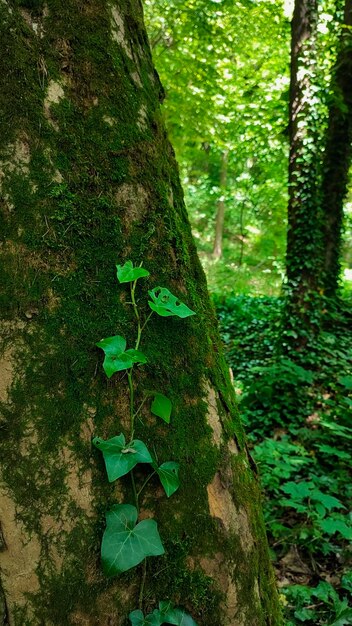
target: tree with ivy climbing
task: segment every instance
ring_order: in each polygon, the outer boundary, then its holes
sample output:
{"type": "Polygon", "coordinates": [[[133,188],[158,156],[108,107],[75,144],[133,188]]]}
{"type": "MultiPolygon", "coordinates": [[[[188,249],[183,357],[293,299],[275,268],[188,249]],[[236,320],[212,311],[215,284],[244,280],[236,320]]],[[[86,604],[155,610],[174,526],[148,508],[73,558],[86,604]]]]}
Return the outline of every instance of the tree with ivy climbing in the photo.
{"type": "Polygon", "coordinates": [[[153,68],[139,1],[57,0],[13,3],[6,0],[0,3],[1,45],[1,130],[0,134],[2,246],[1,459],[1,620],[12,625],[131,624],[135,626],[166,624],[278,626],[281,622],[262,518],[255,468],[249,456],[202,271],[192,239],[172,148],[167,139],[160,111],[161,85],[153,68]]]}

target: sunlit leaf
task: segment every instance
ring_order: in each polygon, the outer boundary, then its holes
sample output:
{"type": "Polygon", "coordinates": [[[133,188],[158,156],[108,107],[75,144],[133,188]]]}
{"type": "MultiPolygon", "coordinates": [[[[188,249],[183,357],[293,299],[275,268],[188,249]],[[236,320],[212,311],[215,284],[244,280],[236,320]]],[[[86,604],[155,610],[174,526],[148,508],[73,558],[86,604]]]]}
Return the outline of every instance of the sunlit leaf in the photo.
{"type": "Polygon", "coordinates": [[[177,316],[181,318],[185,318],[196,314],[188,306],[183,303],[167,289],[163,287],[157,287],[148,292],[153,302],[148,301],[150,308],[161,316],[177,316]]]}
{"type": "Polygon", "coordinates": [[[133,262],[129,260],[123,266],[119,265],[116,265],[117,271],[117,278],[120,283],[125,283],[132,282],[142,277],[146,277],[151,274],[145,269],[141,267],[133,267],[133,262]]]}
{"type": "Polygon", "coordinates": [[[104,370],[109,379],[115,372],[128,369],[136,363],[143,364],[147,362],[147,359],[143,353],[138,350],[133,349],[125,350],[126,346],[126,340],[121,336],[113,336],[101,340],[96,345],[104,351],[105,355],[103,366],[104,370]]]}

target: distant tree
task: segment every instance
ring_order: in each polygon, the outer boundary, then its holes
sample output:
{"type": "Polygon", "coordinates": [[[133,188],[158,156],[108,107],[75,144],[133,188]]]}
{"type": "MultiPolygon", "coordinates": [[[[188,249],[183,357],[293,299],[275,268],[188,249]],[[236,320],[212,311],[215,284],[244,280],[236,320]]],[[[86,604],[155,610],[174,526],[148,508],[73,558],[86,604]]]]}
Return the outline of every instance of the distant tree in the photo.
{"type": "Polygon", "coordinates": [[[316,95],[316,85],[315,80],[317,72],[316,41],[318,14],[318,0],[296,0],[291,25],[291,70],[289,124],[290,151],[289,156],[289,193],[287,247],[286,258],[288,313],[288,325],[301,323],[301,341],[305,344],[310,333],[314,333],[319,329],[315,309],[315,295],[322,287],[322,261],[323,249],[322,226],[322,213],[320,199],[319,179],[320,169],[319,101],[316,95]]]}
{"type": "MultiPolygon", "coordinates": [[[[344,206],[351,162],[352,146],[352,0],[344,0],[343,17],[338,47],[338,52],[333,74],[330,99],[328,124],[325,141],[323,161],[322,190],[322,207],[324,219],[324,291],[327,296],[335,296],[339,285],[344,206]]],[[[337,4],[342,5],[342,1],[337,4]]]]}

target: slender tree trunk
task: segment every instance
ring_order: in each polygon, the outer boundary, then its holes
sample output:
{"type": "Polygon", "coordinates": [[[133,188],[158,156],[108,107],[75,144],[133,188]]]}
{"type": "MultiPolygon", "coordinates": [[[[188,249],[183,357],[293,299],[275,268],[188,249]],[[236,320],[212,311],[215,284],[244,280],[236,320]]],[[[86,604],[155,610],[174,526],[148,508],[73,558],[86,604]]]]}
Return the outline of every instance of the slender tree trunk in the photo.
{"type": "Polygon", "coordinates": [[[213,257],[216,259],[220,259],[222,255],[223,237],[224,224],[225,212],[225,199],[224,194],[226,189],[227,179],[228,155],[228,151],[224,150],[221,156],[220,181],[220,189],[221,195],[218,201],[217,206],[217,211],[215,223],[215,235],[213,251],[213,257]]]}
{"type": "Polygon", "coordinates": [[[317,17],[317,0],[296,0],[291,31],[290,135],[288,225],[286,265],[287,271],[288,312],[286,317],[288,327],[293,321],[300,338],[300,348],[305,346],[310,336],[314,336],[319,327],[316,303],[316,295],[322,286],[322,265],[323,253],[321,204],[319,195],[320,155],[321,143],[319,139],[319,124],[314,80],[316,75],[316,63],[315,48],[317,17]]]}
{"type": "Polygon", "coordinates": [[[332,103],[329,108],[329,116],[323,164],[322,197],[324,219],[324,252],[325,256],[324,269],[324,285],[326,295],[333,296],[337,293],[340,268],[340,261],[343,215],[343,202],[347,191],[348,177],[351,161],[352,129],[352,0],[345,0],[344,13],[344,21],[339,44],[339,48],[332,86],[333,96],[332,103]]]}
{"type": "MultiPolygon", "coordinates": [[[[129,611],[137,608],[143,569],[139,566],[116,578],[106,579],[100,570],[99,547],[104,527],[104,513],[113,503],[130,502],[131,486],[127,479],[108,484],[100,453],[91,447],[92,436],[108,438],[126,430],[129,396],[126,378],[118,373],[108,383],[101,370],[101,351],[94,346],[101,338],[122,333],[131,345],[136,333],[132,310],[116,281],[114,264],[131,258],[151,271],[145,288],[160,284],[171,289],[198,313],[187,320],[152,318],[143,340],[149,364],[136,372],[135,399],[141,402],[145,390],[160,390],[172,399],[173,413],[170,428],[156,422],[144,405],[135,435],[157,448],[159,461],[176,460],[180,463],[181,489],[167,500],[152,479],[142,504],[142,516],[157,518],[166,554],[148,561],[142,604],[146,612],[166,598],[186,607],[200,626],[275,626],[281,623],[260,509],[260,495],[249,457],[202,272],[191,235],[173,152],[166,138],[158,101],[161,89],[153,68],[139,0],[55,0],[20,3],[0,0],[0,133],[2,246],[1,299],[3,337],[0,370],[2,400],[1,433],[1,584],[3,591],[0,620],[12,626],[124,625],[129,611]]],[[[146,292],[138,285],[136,296],[142,307],[146,292]]],[[[137,486],[144,479],[143,470],[136,474],[137,486]]]]}

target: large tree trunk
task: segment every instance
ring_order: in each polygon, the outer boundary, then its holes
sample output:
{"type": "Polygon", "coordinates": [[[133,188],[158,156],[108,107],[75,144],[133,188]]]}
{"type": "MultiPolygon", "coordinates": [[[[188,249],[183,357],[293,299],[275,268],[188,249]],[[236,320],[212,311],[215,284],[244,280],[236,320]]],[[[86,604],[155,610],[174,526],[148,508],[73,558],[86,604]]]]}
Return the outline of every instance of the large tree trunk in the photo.
{"type": "Polygon", "coordinates": [[[337,291],[340,271],[340,262],[343,216],[343,203],[347,191],[348,177],[351,162],[352,136],[352,0],[345,0],[344,13],[344,21],[340,39],[338,52],[332,85],[333,99],[329,109],[329,117],[323,161],[322,200],[324,219],[324,290],[327,296],[335,296],[337,291]]]}
{"type": "Polygon", "coordinates": [[[296,339],[300,334],[300,339],[296,346],[304,347],[309,339],[319,329],[316,296],[322,284],[322,265],[323,253],[321,204],[319,198],[320,166],[319,113],[316,96],[316,58],[315,49],[317,18],[317,0],[296,0],[291,28],[291,62],[289,188],[287,251],[286,259],[288,294],[288,304],[287,325],[294,323],[296,339]]]}
{"type": "MultiPolygon", "coordinates": [[[[166,138],[158,101],[161,88],[153,69],[139,0],[55,0],[17,3],[1,0],[0,143],[1,174],[3,351],[1,365],[2,406],[1,431],[1,583],[5,600],[0,621],[13,625],[121,625],[138,603],[142,566],[108,580],[100,570],[99,547],[104,527],[104,512],[114,503],[132,501],[129,479],[108,485],[100,453],[91,447],[92,436],[108,437],[126,430],[129,396],[126,378],[118,373],[108,383],[101,370],[101,355],[94,343],[117,333],[125,335],[130,346],[135,335],[133,312],[115,278],[114,264],[131,258],[152,273],[145,286],[166,285],[198,313],[187,320],[152,318],[142,342],[149,364],[135,374],[136,401],[145,390],[157,389],[172,398],[174,410],[170,428],[154,421],[144,406],[136,435],[157,450],[159,461],[178,460],[181,466],[181,488],[170,500],[163,497],[152,479],[141,513],[156,518],[167,554],[148,559],[143,605],[144,610],[153,610],[158,600],[169,599],[186,607],[200,626],[260,626],[281,624],[261,514],[258,486],[247,450],[203,275],[192,240],[173,152],[166,138]]],[[[137,299],[143,304],[144,287],[137,285],[137,299]]]]}

